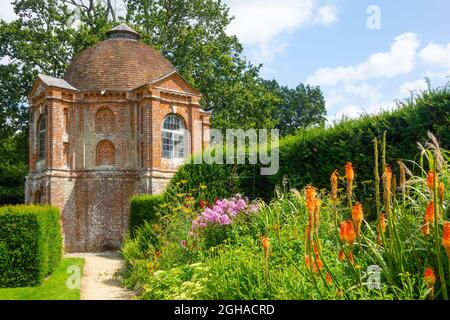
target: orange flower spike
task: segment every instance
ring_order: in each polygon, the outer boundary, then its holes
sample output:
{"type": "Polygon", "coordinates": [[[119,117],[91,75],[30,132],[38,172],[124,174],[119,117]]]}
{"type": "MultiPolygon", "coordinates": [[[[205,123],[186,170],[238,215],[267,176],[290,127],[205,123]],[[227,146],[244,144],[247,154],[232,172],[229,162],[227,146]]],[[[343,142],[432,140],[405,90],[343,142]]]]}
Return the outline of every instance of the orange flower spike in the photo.
{"type": "Polygon", "coordinates": [[[327,272],[325,279],[327,284],[330,285],[333,281],[331,275],[328,273],[327,272]]]}
{"type": "Polygon", "coordinates": [[[434,190],[435,176],[435,172],[431,170],[429,172],[428,170],[427,179],[427,184],[430,190],[434,190]]]}
{"type": "Polygon", "coordinates": [[[305,255],[305,263],[307,268],[310,269],[310,260],[309,255],[305,255]]]}
{"type": "Polygon", "coordinates": [[[436,278],[433,270],[431,267],[427,267],[424,272],[424,279],[428,287],[430,288],[434,287],[436,280],[436,278]]]}
{"type": "Polygon", "coordinates": [[[353,245],[353,244],[356,239],[356,235],[354,226],[352,221],[351,220],[347,221],[347,225],[346,230],[347,231],[345,241],[351,245],[353,245]]]}
{"type": "Polygon", "coordinates": [[[270,244],[270,240],[267,236],[263,236],[261,240],[263,247],[264,251],[264,255],[267,260],[269,252],[270,244]]]}
{"type": "Polygon", "coordinates": [[[425,216],[425,222],[432,223],[434,222],[435,215],[434,210],[434,203],[432,200],[427,206],[425,216]]]}
{"type": "Polygon", "coordinates": [[[316,258],[320,257],[319,256],[319,251],[316,244],[314,244],[314,253],[316,258]]]}
{"type": "Polygon", "coordinates": [[[306,207],[310,214],[314,213],[314,212],[316,208],[316,192],[315,188],[309,185],[308,185],[306,189],[306,207]]]}
{"type": "Polygon", "coordinates": [[[347,162],[345,166],[345,175],[348,182],[351,183],[354,179],[354,171],[351,162],[347,162]]]}
{"type": "Polygon", "coordinates": [[[321,258],[317,259],[315,266],[316,266],[315,271],[315,272],[320,271],[322,271],[323,267],[323,263],[321,259],[319,259],[321,258]],[[317,269],[318,267],[318,271],[317,269]]]}
{"type": "Polygon", "coordinates": [[[444,197],[444,193],[445,189],[444,184],[443,182],[439,182],[438,187],[438,191],[439,199],[441,202],[442,204],[444,197]]]}
{"type": "Polygon", "coordinates": [[[445,222],[443,228],[443,238],[442,243],[446,251],[448,257],[450,260],[450,222],[445,222]]]}
{"type": "Polygon", "coordinates": [[[386,228],[386,218],[384,213],[380,214],[380,223],[382,232],[385,232],[386,228]]]}
{"type": "Polygon", "coordinates": [[[338,181],[338,174],[336,169],[332,174],[330,178],[331,186],[331,197],[334,201],[335,200],[337,199],[338,181]]]}
{"type": "Polygon", "coordinates": [[[388,185],[390,187],[392,179],[392,173],[393,175],[391,167],[388,164],[385,169],[386,181],[386,185],[388,185]]]}
{"type": "Polygon", "coordinates": [[[345,255],[344,251],[340,250],[338,254],[338,258],[340,262],[341,260],[341,262],[345,260],[345,255]]]}
{"type": "Polygon", "coordinates": [[[428,236],[430,232],[429,224],[426,221],[425,223],[421,228],[421,232],[424,236],[428,236]]]}
{"type": "Polygon", "coordinates": [[[352,265],[355,263],[353,254],[350,250],[349,257],[348,255],[349,260],[352,265]]]}
{"type": "Polygon", "coordinates": [[[363,208],[361,204],[362,203],[356,203],[353,208],[352,213],[352,217],[354,224],[356,228],[356,233],[358,237],[360,233],[360,229],[363,218],[363,208]]]}

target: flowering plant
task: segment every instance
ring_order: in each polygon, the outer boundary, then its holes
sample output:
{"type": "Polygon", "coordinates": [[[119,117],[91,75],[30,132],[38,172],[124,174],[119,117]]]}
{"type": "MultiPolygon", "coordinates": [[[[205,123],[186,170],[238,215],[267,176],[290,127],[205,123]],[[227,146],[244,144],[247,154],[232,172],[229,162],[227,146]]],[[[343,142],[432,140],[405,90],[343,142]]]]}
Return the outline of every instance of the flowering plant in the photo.
{"type": "Polygon", "coordinates": [[[240,194],[236,194],[235,196],[229,199],[217,200],[214,205],[206,208],[192,223],[192,230],[195,235],[195,230],[207,227],[207,226],[212,224],[221,225],[230,225],[235,218],[240,214],[244,214],[248,215],[257,211],[258,211],[258,206],[255,204],[249,204],[248,200],[247,198],[243,198],[240,194]]]}
{"type": "Polygon", "coordinates": [[[259,206],[256,204],[250,204],[247,198],[243,197],[238,193],[234,197],[227,199],[216,200],[214,204],[207,207],[204,210],[196,219],[192,221],[192,226],[189,234],[193,237],[198,237],[201,233],[205,238],[205,245],[206,243],[208,248],[222,242],[229,237],[227,226],[230,226],[239,216],[249,216],[259,210],[259,206]]]}

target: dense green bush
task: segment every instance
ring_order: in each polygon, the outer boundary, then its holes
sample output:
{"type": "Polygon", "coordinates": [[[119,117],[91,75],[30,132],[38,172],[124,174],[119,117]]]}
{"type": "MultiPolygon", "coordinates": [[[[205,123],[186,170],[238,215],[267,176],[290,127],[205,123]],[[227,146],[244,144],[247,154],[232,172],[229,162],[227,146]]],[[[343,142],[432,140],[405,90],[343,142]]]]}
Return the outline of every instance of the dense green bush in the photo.
{"type": "Polygon", "coordinates": [[[61,226],[59,220],[59,213],[58,209],[50,206],[21,205],[19,206],[8,206],[0,208],[0,287],[12,287],[35,286],[40,285],[45,277],[53,272],[60,262],[61,256],[61,226]]]}
{"type": "Polygon", "coordinates": [[[156,220],[156,216],[159,210],[159,206],[162,204],[164,199],[162,195],[142,195],[132,197],[130,201],[130,232],[132,237],[134,237],[136,230],[139,226],[143,225],[145,221],[152,222],[156,220]]]}
{"type": "Polygon", "coordinates": [[[327,128],[320,127],[301,130],[295,135],[280,139],[280,169],[275,176],[259,176],[259,166],[247,165],[184,165],[172,179],[169,189],[183,179],[193,186],[205,181],[211,191],[211,196],[225,197],[229,195],[226,191],[231,190],[247,195],[251,198],[260,197],[267,200],[271,199],[276,185],[280,183],[283,177],[287,176],[292,187],[303,187],[310,183],[320,188],[328,187],[330,174],[337,168],[342,168],[347,161],[351,160],[355,168],[365,168],[359,172],[358,179],[361,183],[356,192],[366,200],[372,192],[373,168],[373,138],[378,137],[380,141],[385,131],[387,138],[387,154],[395,171],[397,159],[416,159],[419,153],[415,143],[425,140],[427,131],[433,132],[440,140],[442,148],[450,147],[450,86],[425,92],[413,99],[401,102],[396,110],[375,115],[365,115],[358,119],[345,119],[327,128]]]}
{"type": "Polygon", "coordinates": [[[211,202],[217,197],[220,198],[225,198],[240,191],[239,184],[239,178],[237,175],[237,166],[231,165],[225,165],[217,164],[207,165],[185,164],[177,172],[168,185],[165,194],[166,201],[175,198],[177,194],[184,192],[191,192],[198,189],[203,186],[202,191],[202,199],[211,202]]]}
{"type": "Polygon", "coordinates": [[[417,148],[417,142],[423,142],[427,136],[427,131],[433,132],[441,142],[441,146],[445,148],[450,145],[450,90],[439,90],[432,92],[425,92],[410,103],[403,103],[400,108],[392,112],[387,112],[374,116],[366,115],[356,120],[346,120],[330,128],[315,128],[301,131],[296,135],[280,140],[280,169],[278,174],[267,179],[270,188],[277,184],[284,175],[288,176],[292,184],[297,187],[304,186],[310,183],[321,188],[328,187],[330,174],[337,168],[342,168],[347,161],[351,160],[355,168],[365,168],[359,171],[358,181],[369,181],[373,179],[373,140],[375,136],[381,139],[386,130],[387,142],[387,154],[393,168],[395,168],[395,161],[401,159],[418,159],[419,152],[417,148]]]}

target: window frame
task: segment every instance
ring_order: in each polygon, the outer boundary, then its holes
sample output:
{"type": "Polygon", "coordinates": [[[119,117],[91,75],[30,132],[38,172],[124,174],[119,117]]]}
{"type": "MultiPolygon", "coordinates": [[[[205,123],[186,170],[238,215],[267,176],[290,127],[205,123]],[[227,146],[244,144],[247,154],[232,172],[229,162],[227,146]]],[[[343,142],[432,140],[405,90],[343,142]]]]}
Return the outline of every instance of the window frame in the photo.
{"type": "Polygon", "coordinates": [[[182,159],[186,156],[185,147],[185,136],[186,126],[183,118],[178,115],[174,113],[166,115],[163,120],[161,130],[161,155],[163,159],[167,159],[171,160],[176,159],[182,159]]]}
{"type": "Polygon", "coordinates": [[[41,161],[45,160],[46,156],[46,140],[47,126],[46,119],[45,115],[41,115],[38,120],[37,127],[37,158],[38,162],[41,161]]]}

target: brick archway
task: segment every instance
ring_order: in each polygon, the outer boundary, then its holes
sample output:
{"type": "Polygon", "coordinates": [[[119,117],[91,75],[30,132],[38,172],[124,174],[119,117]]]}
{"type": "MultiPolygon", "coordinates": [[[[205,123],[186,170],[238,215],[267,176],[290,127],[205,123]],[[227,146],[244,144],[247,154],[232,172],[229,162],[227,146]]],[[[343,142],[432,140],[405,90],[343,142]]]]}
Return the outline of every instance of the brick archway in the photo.
{"type": "Polygon", "coordinates": [[[115,129],[115,119],[114,114],[110,109],[106,107],[102,107],[97,111],[95,119],[95,132],[98,133],[113,133],[115,129]]]}
{"type": "Polygon", "coordinates": [[[115,165],[115,149],[114,145],[111,141],[107,140],[102,140],[97,144],[96,151],[96,164],[97,166],[108,165],[115,165]]]}

